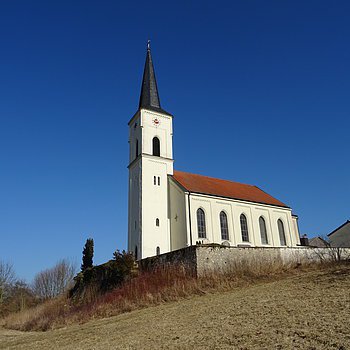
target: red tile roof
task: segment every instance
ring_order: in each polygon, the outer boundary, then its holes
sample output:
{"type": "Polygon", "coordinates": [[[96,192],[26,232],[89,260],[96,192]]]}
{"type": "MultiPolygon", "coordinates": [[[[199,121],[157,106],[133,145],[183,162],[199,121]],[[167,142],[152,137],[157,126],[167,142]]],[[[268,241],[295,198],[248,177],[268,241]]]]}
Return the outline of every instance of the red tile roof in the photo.
{"type": "Polygon", "coordinates": [[[260,203],[290,208],[288,206],[265,192],[256,186],[225,180],[194,174],[178,171],[174,171],[173,177],[182,187],[191,192],[204,194],[247,201],[260,203]]]}

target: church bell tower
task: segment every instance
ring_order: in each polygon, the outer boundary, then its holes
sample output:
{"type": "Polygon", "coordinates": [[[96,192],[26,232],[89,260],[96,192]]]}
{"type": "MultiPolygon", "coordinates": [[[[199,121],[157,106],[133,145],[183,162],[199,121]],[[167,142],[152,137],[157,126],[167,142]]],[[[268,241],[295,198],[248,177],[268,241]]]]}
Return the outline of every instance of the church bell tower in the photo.
{"type": "Polygon", "coordinates": [[[143,75],[139,106],[138,110],[129,122],[129,186],[128,209],[128,250],[134,253],[137,260],[163,253],[170,251],[170,225],[168,215],[168,175],[173,175],[172,124],[173,116],[161,108],[149,40],[147,46],[146,60],[143,75]]]}

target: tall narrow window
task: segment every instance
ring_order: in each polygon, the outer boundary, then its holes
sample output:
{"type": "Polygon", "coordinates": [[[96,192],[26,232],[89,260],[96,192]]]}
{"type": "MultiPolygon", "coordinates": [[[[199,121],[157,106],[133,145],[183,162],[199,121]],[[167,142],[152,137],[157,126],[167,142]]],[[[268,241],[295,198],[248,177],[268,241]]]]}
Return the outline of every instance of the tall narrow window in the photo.
{"type": "Polygon", "coordinates": [[[160,140],[156,137],[154,137],[153,140],[153,155],[156,156],[160,156],[160,140]]]}
{"type": "Polygon", "coordinates": [[[136,245],[135,247],[135,260],[139,259],[138,258],[138,250],[136,245]]]}
{"type": "Polygon", "coordinates": [[[247,219],[245,215],[243,214],[241,214],[240,219],[241,230],[242,240],[244,242],[249,242],[249,235],[248,230],[247,219]]]}
{"type": "Polygon", "coordinates": [[[260,232],[261,238],[261,243],[264,244],[268,244],[267,232],[265,220],[262,216],[260,216],[259,221],[260,232]]]}
{"type": "Polygon", "coordinates": [[[156,255],[160,255],[160,248],[159,245],[156,249],[156,255]]]}
{"type": "Polygon", "coordinates": [[[157,183],[157,180],[155,175],[154,177],[154,185],[158,184],[157,183]]]}
{"type": "Polygon", "coordinates": [[[229,240],[228,224],[226,212],[222,211],[220,213],[220,218],[221,236],[222,240],[229,240]]]}
{"type": "Polygon", "coordinates": [[[281,219],[280,218],[277,222],[278,224],[278,228],[280,241],[280,245],[285,246],[286,244],[286,240],[284,227],[283,223],[281,219]]]}
{"type": "Polygon", "coordinates": [[[205,214],[203,210],[204,209],[199,208],[197,211],[197,219],[198,237],[201,238],[206,238],[206,227],[205,218],[205,214]]]}
{"type": "Polygon", "coordinates": [[[135,158],[137,158],[139,154],[139,144],[138,139],[136,139],[135,152],[135,158]]]}
{"type": "Polygon", "coordinates": [[[160,223],[159,218],[156,218],[156,226],[159,227],[160,225],[160,223]]]}
{"type": "Polygon", "coordinates": [[[158,186],[160,186],[160,177],[158,177],[158,186]]]}

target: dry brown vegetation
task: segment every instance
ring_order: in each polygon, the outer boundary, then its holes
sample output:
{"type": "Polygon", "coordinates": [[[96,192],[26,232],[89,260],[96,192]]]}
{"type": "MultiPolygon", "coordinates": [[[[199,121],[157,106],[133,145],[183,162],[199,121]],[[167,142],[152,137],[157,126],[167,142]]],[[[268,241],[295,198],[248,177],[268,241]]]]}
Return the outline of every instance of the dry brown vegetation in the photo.
{"type": "MultiPolygon", "coordinates": [[[[325,265],[304,269],[295,269],[271,277],[262,277],[253,283],[251,278],[231,280],[222,284],[211,280],[192,281],[192,287],[188,289],[178,281],[171,294],[165,298],[161,291],[171,287],[161,279],[161,287],[149,290],[138,306],[129,302],[129,307],[125,304],[125,310],[153,304],[162,303],[156,307],[144,308],[109,318],[91,321],[82,325],[77,325],[45,332],[24,332],[0,330],[0,348],[23,349],[153,349],[308,349],[331,349],[344,350],[350,348],[349,316],[350,308],[350,264],[332,265],[325,265]],[[172,300],[178,299],[178,293],[186,297],[185,300],[164,303],[168,297],[172,300]],[[200,295],[189,297],[193,290],[200,295]],[[219,288],[227,292],[216,292],[219,288]]],[[[96,304],[95,309],[101,315],[112,311],[115,300],[128,294],[125,289],[124,295],[107,294],[103,304],[96,304]],[[110,302],[108,310],[100,306],[110,302]]],[[[140,286],[140,290],[144,289],[144,284],[140,281],[140,286]]],[[[141,295],[134,295],[137,300],[141,295]]]]}
{"type": "MultiPolygon", "coordinates": [[[[273,280],[279,278],[283,275],[288,275],[299,273],[302,267],[294,265],[286,266],[279,260],[264,261],[264,263],[259,259],[251,260],[241,259],[231,266],[231,269],[224,274],[211,274],[197,279],[183,266],[171,266],[155,268],[151,271],[141,273],[136,277],[132,278],[124,283],[118,288],[104,294],[97,292],[98,286],[90,285],[84,292],[84,298],[78,300],[70,299],[64,296],[48,301],[34,308],[10,315],[3,320],[6,328],[24,331],[45,331],[77,323],[84,323],[92,319],[114,316],[126,312],[171,301],[175,301],[197,295],[202,295],[207,293],[228,291],[236,287],[243,287],[261,280],[273,280]]],[[[311,266],[303,268],[311,269],[311,266]]]]}
{"type": "Polygon", "coordinates": [[[295,273],[296,265],[286,266],[279,260],[267,260],[262,257],[255,259],[239,259],[223,274],[212,274],[199,278],[194,277],[190,270],[181,265],[154,268],[150,271],[145,271],[130,279],[117,288],[107,293],[100,293],[98,285],[89,285],[84,290],[82,298],[70,299],[65,295],[48,301],[35,308],[25,310],[19,313],[12,314],[5,318],[4,322],[5,328],[27,331],[44,331],[65,326],[76,323],[84,323],[93,318],[109,317],[125,312],[170,301],[174,301],[196,295],[200,295],[210,292],[230,290],[234,287],[255,283],[260,279],[271,279],[286,273],[295,273]]]}

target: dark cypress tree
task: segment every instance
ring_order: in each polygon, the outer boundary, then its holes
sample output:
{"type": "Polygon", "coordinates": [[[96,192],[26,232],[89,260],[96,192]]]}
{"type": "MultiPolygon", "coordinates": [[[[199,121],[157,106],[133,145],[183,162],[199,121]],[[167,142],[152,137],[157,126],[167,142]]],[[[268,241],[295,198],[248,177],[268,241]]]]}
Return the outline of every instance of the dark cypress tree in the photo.
{"type": "Polygon", "coordinates": [[[92,267],[93,265],[94,244],[94,242],[92,238],[88,238],[86,241],[83,251],[82,263],[81,268],[82,272],[83,272],[88,268],[92,267]]]}

